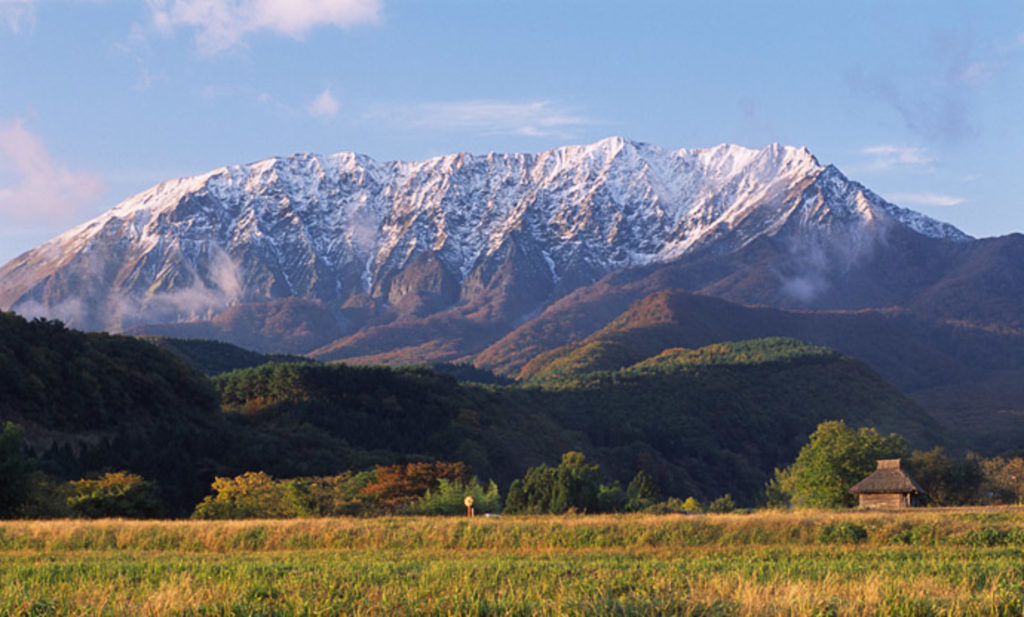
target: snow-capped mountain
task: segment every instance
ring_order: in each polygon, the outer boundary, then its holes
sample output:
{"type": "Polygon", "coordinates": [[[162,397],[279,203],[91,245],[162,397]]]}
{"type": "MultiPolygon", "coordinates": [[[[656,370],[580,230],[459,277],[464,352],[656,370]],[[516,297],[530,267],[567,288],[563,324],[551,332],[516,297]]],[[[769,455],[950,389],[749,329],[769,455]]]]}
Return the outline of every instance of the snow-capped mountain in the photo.
{"type": "Polygon", "coordinates": [[[759,150],[727,145],[706,149],[672,150],[612,137],[591,145],[563,147],[538,154],[454,154],[417,162],[381,162],[353,153],[327,155],[301,154],[221,169],[160,184],[6,264],[0,271],[0,308],[58,318],[80,328],[117,330],[141,323],[186,321],[211,317],[234,305],[292,297],[317,300],[330,309],[359,301],[395,315],[427,315],[452,306],[464,305],[519,279],[515,311],[526,313],[610,272],[632,266],[671,262],[692,254],[730,254],[761,238],[786,239],[798,253],[812,249],[832,260],[854,260],[895,228],[956,243],[971,239],[957,228],[888,203],[833,167],[821,165],[806,149],[775,145],[759,150]]]}

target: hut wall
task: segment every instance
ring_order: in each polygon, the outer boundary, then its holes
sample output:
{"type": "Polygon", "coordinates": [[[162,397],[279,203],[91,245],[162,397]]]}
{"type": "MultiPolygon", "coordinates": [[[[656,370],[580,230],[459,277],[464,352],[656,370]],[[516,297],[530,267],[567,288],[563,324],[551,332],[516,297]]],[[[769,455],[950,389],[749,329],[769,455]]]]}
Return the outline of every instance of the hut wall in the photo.
{"type": "Polygon", "coordinates": [[[908,496],[900,493],[891,493],[887,494],[884,493],[880,494],[859,494],[859,506],[862,508],[890,508],[892,509],[909,507],[908,496]]]}

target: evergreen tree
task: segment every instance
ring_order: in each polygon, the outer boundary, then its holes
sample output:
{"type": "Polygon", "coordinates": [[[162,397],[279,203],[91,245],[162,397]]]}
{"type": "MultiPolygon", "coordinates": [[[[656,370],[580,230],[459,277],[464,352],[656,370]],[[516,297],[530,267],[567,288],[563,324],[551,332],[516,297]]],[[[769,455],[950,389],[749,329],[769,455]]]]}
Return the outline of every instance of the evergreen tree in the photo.
{"type": "Polygon", "coordinates": [[[571,451],[563,454],[561,463],[557,469],[556,480],[556,497],[558,501],[553,502],[550,511],[554,513],[564,512],[573,509],[581,511],[595,512],[599,510],[598,497],[600,478],[599,464],[588,462],[582,452],[571,451]]]}
{"type": "Polygon", "coordinates": [[[514,481],[510,487],[504,511],[511,513],[562,513],[572,510],[594,512],[600,511],[599,490],[600,473],[598,464],[588,462],[582,453],[573,451],[562,454],[562,463],[555,469],[543,464],[529,469],[523,479],[514,481]]]}
{"type": "Polygon", "coordinates": [[[505,511],[511,513],[520,513],[525,511],[526,507],[525,495],[522,486],[522,481],[515,478],[509,487],[505,502],[505,511]]]}
{"type": "Polygon", "coordinates": [[[654,480],[646,471],[641,469],[637,473],[627,488],[627,495],[628,499],[624,509],[628,511],[639,511],[655,503],[659,492],[656,484],[654,480]]]}
{"type": "Polygon", "coordinates": [[[5,422],[3,429],[0,433],[0,518],[10,518],[18,515],[23,505],[30,496],[34,466],[33,462],[26,451],[23,439],[23,428],[10,422],[5,422]]]}

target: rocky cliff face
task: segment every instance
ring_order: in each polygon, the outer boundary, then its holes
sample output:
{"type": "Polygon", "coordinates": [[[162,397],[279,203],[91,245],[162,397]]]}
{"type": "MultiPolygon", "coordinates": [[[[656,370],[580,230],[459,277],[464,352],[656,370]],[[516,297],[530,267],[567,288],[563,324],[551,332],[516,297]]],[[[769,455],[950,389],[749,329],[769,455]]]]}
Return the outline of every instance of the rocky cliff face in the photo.
{"type": "MultiPolygon", "coordinates": [[[[571,146],[537,154],[450,155],[419,162],[380,162],[350,152],[326,156],[304,154],[219,169],[203,175],[166,182],[124,202],[104,214],[11,261],[0,270],[0,308],[61,319],[78,328],[120,330],[139,324],[208,320],[237,305],[295,298],[318,302],[335,318],[339,332],[352,334],[364,328],[457,310],[482,322],[515,325],[572,290],[620,269],[672,262],[698,255],[733,255],[767,237],[804,263],[820,262],[840,271],[871,253],[894,229],[957,244],[971,239],[955,228],[888,203],[831,167],[821,165],[807,150],[775,145],[759,150],[725,145],[703,150],[670,150],[613,137],[588,146],[571,146]]],[[[798,303],[814,296],[814,281],[778,272],[777,287],[798,303]]]]}

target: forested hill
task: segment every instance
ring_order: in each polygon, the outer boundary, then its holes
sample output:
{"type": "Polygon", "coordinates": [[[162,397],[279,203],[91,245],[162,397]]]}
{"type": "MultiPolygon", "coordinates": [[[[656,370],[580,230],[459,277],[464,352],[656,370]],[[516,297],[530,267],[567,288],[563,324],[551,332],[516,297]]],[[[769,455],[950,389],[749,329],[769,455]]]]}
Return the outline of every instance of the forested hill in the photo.
{"type": "Polygon", "coordinates": [[[100,431],[129,422],[141,424],[217,415],[219,396],[210,381],[188,364],[146,342],[128,337],[70,330],[60,322],[37,319],[30,321],[11,313],[0,313],[0,414],[6,419],[54,432],[100,431]]]}
{"type": "Polygon", "coordinates": [[[860,363],[827,350],[788,339],[771,339],[688,350],[671,350],[622,370],[568,375],[539,384],[499,387],[460,383],[425,368],[350,367],[341,365],[268,365],[216,377],[226,410],[236,413],[247,427],[293,444],[306,444],[304,459],[278,457],[267,470],[280,475],[323,474],[332,467],[414,456],[467,462],[482,476],[498,480],[503,486],[535,464],[556,462],[561,452],[578,449],[594,459],[614,478],[626,483],[639,468],[647,470],[669,494],[707,498],[730,492],[744,503],[754,502],[773,469],[791,462],[811,431],[822,420],[837,418],[904,434],[915,446],[930,446],[943,440],[934,420],[860,363]]]}
{"type": "Polygon", "coordinates": [[[930,418],[863,365],[831,351],[781,339],[721,345],[697,350],[673,350],[616,371],[569,373],[540,384],[501,386],[464,383],[426,367],[393,368],[306,364],[269,364],[208,378],[170,354],[142,340],[67,330],[60,323],[0,315],[0,418],[22,424],[41,468],[58,479],[73,479],[106,470],[128,469],[158,483],[169,513],[186,513],[207,493],[213,476],[262,470],[277,476],[325,475],[382,464],[428,460],[464,461],[481,477],[497,480],[502,488],[539,462],[556,463],[564,451],[581,450],[612,478],[627,483],[639,468],[649,471],[666,494],[709,499],[730,491],[740,503],[753,504],[775,466],[788,465],[818,422],[833,418],[903,434],[922,448],[943,441],[930,418]]]}
{"type": "Polygon", "coordinates": [[[250,350],[225,342],[208,339],[190,339],[156,336],[139,337],[166,350],[210,376],[235,370],[253,367],[268,363],[283,363],[306,362],[309,358],[287,354],[268,354],[250,350]]]}
{"type": "Polygon", "coordinates": [[[72,479],[105,469],[129,469],[158,480],[165,500],[173,504],[191,500],[208,486],[205,478],[221,468],[217,456],[228,435],[228,426],[219,410],[219,393],[202,373],[170,354],[142,340],[99,333],[85,333],[67,328],[60,322],[37,319],[29,321],[12,313],[0,313],[0,422],[10,421],[24,426],[29,447],[38,455],[43,470],[61,479],[72,479]]]}

